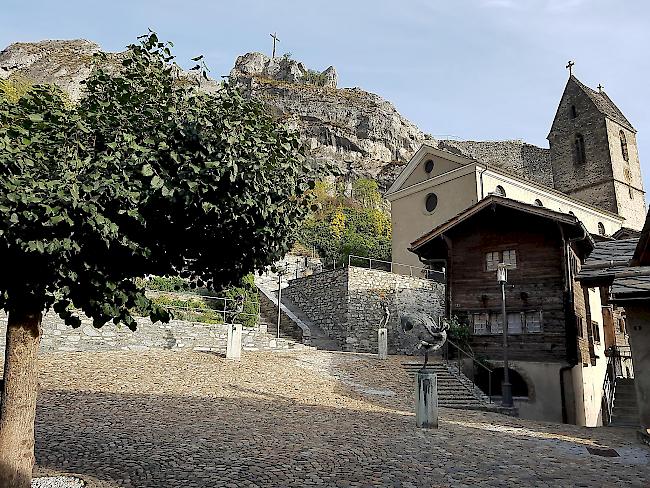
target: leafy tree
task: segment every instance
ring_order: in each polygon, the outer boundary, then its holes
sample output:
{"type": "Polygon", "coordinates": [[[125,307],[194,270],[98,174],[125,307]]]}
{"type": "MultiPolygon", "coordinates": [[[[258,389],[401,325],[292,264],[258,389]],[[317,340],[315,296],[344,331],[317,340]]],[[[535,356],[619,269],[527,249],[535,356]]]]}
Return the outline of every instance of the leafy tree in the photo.
{"type": "Polygon", "coordinates": [[[0,486],[28,487],[33,463],[33,430],[37,389],[36,364],[43,311],[51,308],[73,327],[80,326],[79,310],[92,318],[98,328],[110,321],[136,329],[131,309],[147,310],[152,320],[169,320],[166,311],[152,304],[134,278],[150,275],[185,277],[195,287],[221,288],[276,261],[288,250],[290,229],[307,215],[317,170],[305,161],[297,135],[275,122],[257,101],[245,99],[227,85],[214,97],[202,94],[180,77],[168,44],[159,42],[154,32],[129,47],[117,74],[97,67],[86,84],[86,96],[74,107],[56,87],[33,86],[16,99],[0,93],[0,258],[4,268],[0,276],[0,305],[8,314],[3,400],[0,415],[0,486]]]}
{"type": "Polygon", "coordinates": [[[333,191],[337,188],[342,188],[341,183],[336,181],[334,185],[318,182],[314,191],[320,210],[312,215],[301,228],[298,233],[298,239],[301,244],[309,248],[316,247],[320,255],[329,263],[333,262],[342,263],[347,261],[349,255],[353,255],[389,261],[391,256],[391,240],[392,228],[389,214],[382,208],[382,198],[375,181],[367,179],[360,179],[352,182],[353,196],[348,198],[341,192],[333,191]]]}
{"type": "Polygon", "coordinates": [[[367,178],[359,178],[353,182],[352,189],[353,197],[360,202],[363,207],[368,208],[377,208],[380,204],[382,199],[379,190],[378,183],[374,180],[367,178]]]}

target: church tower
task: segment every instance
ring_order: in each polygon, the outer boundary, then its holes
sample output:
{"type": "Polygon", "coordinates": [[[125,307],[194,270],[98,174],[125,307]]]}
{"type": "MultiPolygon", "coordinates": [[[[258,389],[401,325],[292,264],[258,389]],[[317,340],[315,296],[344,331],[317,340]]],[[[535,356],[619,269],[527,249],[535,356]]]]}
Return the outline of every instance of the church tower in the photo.
{"type": "Polygon", "coordinates": [[[584,85],[575,76],[570,75],[548,136],[555,189],[606,210],[616,213],[625,218],[624,227],[639,230],[643,227],[646,213],[645,199],[636,139],[636,130],[602,89],[594,90],[584,85]]]}

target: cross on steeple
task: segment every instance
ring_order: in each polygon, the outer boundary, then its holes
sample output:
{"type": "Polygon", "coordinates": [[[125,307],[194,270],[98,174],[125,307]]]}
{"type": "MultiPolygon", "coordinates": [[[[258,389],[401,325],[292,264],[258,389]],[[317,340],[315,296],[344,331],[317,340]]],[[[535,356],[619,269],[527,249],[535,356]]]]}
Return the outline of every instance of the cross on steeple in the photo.
{"type": "Polygon", "coordinates": [[[602,92],[604,87],[603,87],[600,83],[597,87],[600,93],[601,92],[602,92]]]}
{"type": "Polygon", "coordinates": [[[570,60],[567,65],[566,67],[569,71],[569,75],[572,76],[572,69],[575,64],[574,62],[570,60]]]}
{"type": "Polygon", "coordinates": [[[272,34],[269,35],[273,38],[273,45],[272,58],[275,58],[276,48],[276,42],[280,42],[279,38],[277,38],[277,34],[275,32],[272,34]]]}

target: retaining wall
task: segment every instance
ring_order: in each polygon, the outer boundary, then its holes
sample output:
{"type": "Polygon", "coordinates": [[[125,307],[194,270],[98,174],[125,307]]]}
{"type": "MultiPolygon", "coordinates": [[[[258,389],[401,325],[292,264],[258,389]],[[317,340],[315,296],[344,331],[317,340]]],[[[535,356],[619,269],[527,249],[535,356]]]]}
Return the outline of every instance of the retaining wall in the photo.
{"type": "Polygon", "coordinates": [[[377,330],[384,315],[383,303],[387,304],[391,314],[390,319],[387,325],[389,349],[391,353],[412,353],[416,341],[401,331],[400,318],[401,313],[418,311],[426,313],[435,318],[444,315],[444,285],[433,281],[380,271],[354,267],[347,267],[342,269],[325,272],[291,281],[283,294],[302,309],[311,321],[327,333],[329,337],[337,341],[343,350],[363,352],[378,352],[377,330]]]}
{"type": "MultiPolygon", "coordinates": [[[[207,324],[177,320],[173,320],[166,324],[152,322],[147,318],[137,318],[138,329],[134,332],[123,326],[119,326],[109,323],[99,329],[93,328],[91,320],[83,317],[81,327],[74,329],[66,324],[54,313],[47,313],[43,319],[43,334],[40,350],[44,352],[97,351],[167,349],[185,349],[208,348],[212,350],[226,352],[228,324],[207,324]]],[[[255,350],[268,349],[271,336],[266,334],[266,326],[253,328],[243,328],[242,347],[246,350],[255,350]]],[[[0,338],[6,336],[6,313],[0,315],[0,338]]],[[[4,340],[0,340],[0,353],[4,353],[4,340]]]]}

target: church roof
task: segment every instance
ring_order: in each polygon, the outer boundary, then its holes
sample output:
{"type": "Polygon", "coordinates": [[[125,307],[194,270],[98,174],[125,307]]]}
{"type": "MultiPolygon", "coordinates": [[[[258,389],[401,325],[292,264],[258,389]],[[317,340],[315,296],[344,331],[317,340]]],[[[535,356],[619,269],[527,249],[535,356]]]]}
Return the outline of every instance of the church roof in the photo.
{"type": "Polygon", "coordinates": [[[604,91],[596,91],[580,82],[575,76],[571,75],[570,80],[574,82],[590,99],[598,110],[601,113],[613,121],[630,130],[636,132],[634,128],[620,110],[608,96],[604,91]]]}

